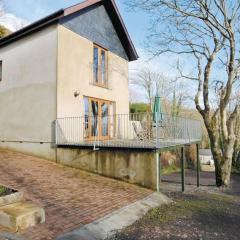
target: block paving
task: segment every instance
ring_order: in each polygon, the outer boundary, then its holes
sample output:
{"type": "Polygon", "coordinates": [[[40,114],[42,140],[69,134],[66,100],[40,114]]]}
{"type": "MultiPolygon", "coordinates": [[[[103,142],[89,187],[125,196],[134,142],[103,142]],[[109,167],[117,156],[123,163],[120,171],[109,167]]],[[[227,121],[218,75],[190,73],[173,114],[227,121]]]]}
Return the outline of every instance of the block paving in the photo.
{"type": "Polygon", "coordinates": [[[96,175],[79,170],[64,166],[36,157],[26,155],[19,153],[6,150],[0,150],[0,185],[4,185],[24,192],[25,197],[27,200],[44,207],[46,214],[46,223],[30,228],[20,234],[24,239],[31,240],[51,240],[65,233],[79,228],[84,225],[92,222],[116,210],[141,199],[151,194],[151,190],[146,189],[130,184],[96,175]]]}

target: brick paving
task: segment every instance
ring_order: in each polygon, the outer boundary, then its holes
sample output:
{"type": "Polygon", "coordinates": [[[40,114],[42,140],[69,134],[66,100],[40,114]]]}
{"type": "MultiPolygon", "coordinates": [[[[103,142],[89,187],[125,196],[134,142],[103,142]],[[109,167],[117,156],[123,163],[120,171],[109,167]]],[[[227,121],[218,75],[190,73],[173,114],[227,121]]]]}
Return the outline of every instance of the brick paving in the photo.
{"type": "Polygon", "coordinates": [[[46,212],[46,223],[37,226],[29,229],[21,234],[29,240],[49,240],[54,239],[58,236],[78,228],[102,217],[111,212],[143,198],[152,193],[152,191],[133,185],[119,181],[103,177],[53,163],[39,158],[4,150],[0,150],[0,184],[8,186],[24,192],[26,199],[43,206],[46,212]]]}

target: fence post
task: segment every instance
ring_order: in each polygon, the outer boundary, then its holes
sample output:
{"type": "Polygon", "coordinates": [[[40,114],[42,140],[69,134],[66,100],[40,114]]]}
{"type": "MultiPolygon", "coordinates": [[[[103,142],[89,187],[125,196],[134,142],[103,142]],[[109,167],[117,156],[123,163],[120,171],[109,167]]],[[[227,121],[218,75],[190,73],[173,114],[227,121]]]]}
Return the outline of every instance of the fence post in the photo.
{"type": "Polygon", "coordinates": [[[157,187],[157,192],[160,192],[160,188],[161,176],[161,168],[160,159],[160,155],[158,151],[156,151],[156,171],[157,187]]]}
{"type": "Polygon", "coordinates": [[[196,150],[197,154],[197,187],[200,187],[200,166],[199,151],[199,144],[196,144],[196,146],[197,152],[196,150]]]}
{"type": "Polygon", "coordinates": [[[185,149],[184,145],[181,149],[181,178],[182,188],[182,192],[186,191],[185,190],[185,149]]]}

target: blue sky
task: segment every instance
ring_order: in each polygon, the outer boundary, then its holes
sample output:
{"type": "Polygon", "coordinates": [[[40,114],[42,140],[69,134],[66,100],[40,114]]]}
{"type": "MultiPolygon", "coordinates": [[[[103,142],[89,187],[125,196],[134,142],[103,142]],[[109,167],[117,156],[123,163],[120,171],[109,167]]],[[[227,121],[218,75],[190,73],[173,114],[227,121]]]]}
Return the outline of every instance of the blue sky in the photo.
{"type": "MultiPolygon", "coordinates": [[[[81,2],[81,0],[4,0],[6,9],[6,11],[11,13],[15,15],[20,18],[26,19],[29,23],[37,20],[62,8],[66,8],[67,7],[81,2]]],[[[141,12],[136,13],[127,11],[125,6],[123,0],[116,0],[116,1],[129,32],[135,44],[139,48],[141,48],[142,44],[147,33],[148,18],[147,15],[141,12]]]]}

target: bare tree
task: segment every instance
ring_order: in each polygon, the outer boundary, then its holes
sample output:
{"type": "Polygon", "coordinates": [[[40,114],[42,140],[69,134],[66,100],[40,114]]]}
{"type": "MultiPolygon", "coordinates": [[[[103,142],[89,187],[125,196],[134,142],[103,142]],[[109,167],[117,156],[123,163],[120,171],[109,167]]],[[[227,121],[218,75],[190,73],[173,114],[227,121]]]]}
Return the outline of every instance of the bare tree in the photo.
{"type": "Polygon", "coordinates": [[[178,117],[183,106],[183,102],[189,97],[187,94],[185,86],[180,82],[178,78],[173,79],[165,76],[161,73],[157,72],[153,70],[148,67],[145,67],[138,71],[134,74],[130,83],[133,87],[130,92],[131,98],[136,97],[137,93],[143,92],[147,100],[150,110],[152,111],[153,104],[155,97],[157,94],[161,97],[163,106],[167,114],[171,114],[178,117]]]}
{"type": "Polygon", "coordinates": [[[181,115],[183,111],[181,111],[188,108],[187,103],[189,104],[192,101],[193,97],[193,96],[189,88],[183,80],[178,77],[172,81],[171,80],[169,84],[168,82],[168,86],[171,94],[170,95],[168,98],[168,100],[171,104],[171,109],[170,107],[171,115],[175,117],[181,115]]]}
{"type": "Polygon", "coordinates": [[[233,161],[233,166],[239,169],[240,169],[240,116],[238,116],[235,126],[236,137],[234,146],[233,161]]]}
{"type": "Polygon", "coordinates": [[[236,87],[239,80],[240,56],[239,52],[240,48],[239,32],[240,28],[240,0],[130,0],[126,3],[133,8],[139,7],[152,15],[152,22],[151,34],[149,38],[150,47],[154,56],[161,54],[171,53],[185,55],[190,63],[195,68],[192,73],[186,73],[179,66],[179,72],[182,78],[195,81],[197,84],[197,89],[195,97],[195,104],[197,109],[203,118],[210,140],[211,148],[215,162],[216,176],[216,182],[217,186],[229,186],[234,146],[236,135],[234,127],[240,110],[239,99],[232,100],[234,94],[237,90],[236,87]],[[230,106],[231,101],[235,103],[230,106]]]}
{"type": "Polygon", "coordinates": [[[175,117],[179,115],[180,113],[181,108],[183,99],[183,95],[181,93],[180,95],[177,99],[176,93],[176,89],[174,89],[173,92],[172,104],[171,109],[171,115],[175,117]]]}
{"type": "Polygon", "coordinates": [[[150,108],[151,109],[152,107],[154,98],[156,94],[159,90],[163,88],[163,86],[165,78],[163,75],[154,71],[149,68],[144,68],[139,71],[138,71],[134,74],[130,83],[130,84],[140,88],[139,90],[143,92],[144,93],[150,108]]]}

